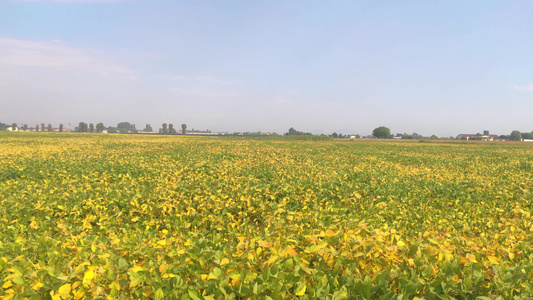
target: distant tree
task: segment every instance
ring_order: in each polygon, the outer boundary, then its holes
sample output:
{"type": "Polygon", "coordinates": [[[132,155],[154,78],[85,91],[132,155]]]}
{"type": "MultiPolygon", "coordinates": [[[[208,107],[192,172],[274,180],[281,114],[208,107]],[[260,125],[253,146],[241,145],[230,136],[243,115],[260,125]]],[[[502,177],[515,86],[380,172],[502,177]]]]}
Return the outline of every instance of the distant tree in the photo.
{"type": "Polygon", "coordinates": [[[334,138],[338,138],[338,135],[335,131],[331,136],[334,138]]]}
{"type": "Polygon", "coordinates": [[[35,131],[39,131],[40,127],[39,129],[39,125],[36,125],[35,130],[35,131]]]}
{"type": "Polygon", "coordinates": [[[104,124],[100,122],[101,123],[97,123],[96,128],[96,132],[98,133],[102,133],[105,129],[105,128],[104,124]]]}
{"type": "Polygon", "coordinates": [[[298,133],[292,126],[288,131],[288,135],[296,135],[298,133]]]}
{"type": "Polygon", "coordinates": [[[169,124],[169,133],[171,134],[175,134],[177,133],[175,129],[174,130],[174,126],[171,122],[171,124],[169,124]]]}
{"type": "Polygon", "coordinates": [[[168,123],[163,123],[162,126],[163,130],[162,128],[162,134],[166,134],[168,133],[167,124],[168,123]]]}
{"type": "Polygon", "coordinates": [[[402,135],[402,139],[412,139],[412,136],[409,134],[405,133],[402,135]]]}
{"type": "Polygon", "coordinates": [[[28,130],[28,125],[26,124],[24,124],[22,128],[25,132],[26,131],[28,130]]]}
{"type": "Polygon", "coordinates": [[[93,123],[90,123],[89,126],[89,132],[93,133],[95,129],[95,128],[93,123]]]}
{"type": "Polygon", "coordinates": [[[186,124],[182,124],[181,126],[182,130],[182,134],[186,134],[187,126],[186,124]]]}
{"type": "Polygon", "coordinates": [[[128,122],[122,122],[117,124],[117,130],[121,133],[127,133],[131,131],[132,129],[132,127],[130,123],[128,122]]]}
{"type": "Polygon", "coordinates": [[[522,138],[525,139],[533,139],[533,132],[523,132],[522,134],[522,138]]]}
{"type": "Polygon", "coordinates": [[[63,132],[64,131],[64,127],[63,124],[60,124],[59,127],[59,132],[63,132]]]}
{"type": "Polygon", "coordinates": [[[13,131],[18,127],[17,124],[18,123],[12,123],[12,125],[11,126],[13,131]]]}
{"type": "Polygon", "coordinates": [[[142,131],[147,132],[153,132],[153,130],[150,124],[146,124],[146,126],[144,130],[142,131]]]}
{"type": "Polygon", "coordinates": [[[434,135],[433,135],[429,138],[432,139],[438,139],[438,136],[434,135]]]}
{"type": "Polygon", "coordinates": [[[373,136],[375,136],[377,138],[383,138],[381,139],[390,138],[391,135],[390,130],[390,129],[384,126],[380,126],[380,127],[374,129],[373,132],[373,136]]]}
{"type": "Polygon", "coordinates": [[[510,140],[513,141],[521,141],[522,139],[522,133],[520,131],[516,130],[514,130],[510,135],[510,140]]]}
{"type": "Polygon", "coordinates": [[[49,123],[47,127],[47,131],[50,132],[54,131],[53,130],[52,125],[49,123]]]}
{"type": "Polygon", "coordinates": [[[45,124],[43,123],[41,123],[41,131],[45,131],[45,124]]]}
{"type": "Polygon", "coordinates": [[[489,135],[489,131],[488,130],[484,130],[483,133],[484,136],[488,136],[489,135]]]}
{"type": "Polygon", "coordinates": [[[88,127],[87,123],[83,122],[80,122],[78,127],[77,130],[78,132],[82,132],[83,133],[88,132],[88,127]]]}

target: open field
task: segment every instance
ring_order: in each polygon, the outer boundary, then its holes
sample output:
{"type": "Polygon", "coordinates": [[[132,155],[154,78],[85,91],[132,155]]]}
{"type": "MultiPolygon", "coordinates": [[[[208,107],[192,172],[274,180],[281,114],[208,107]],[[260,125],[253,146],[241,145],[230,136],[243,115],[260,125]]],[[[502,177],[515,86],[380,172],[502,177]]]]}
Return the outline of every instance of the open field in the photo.
{"type": "Polygon", "coordinates": [[[23,133],[0,133],[0,298],[11,299],[153,298],[158,299],[380,299],[442,298],[475,299],[478,295],[507,298],[533,296],[533,196],[533,148],[515,144],[346,141],[309,141],[160,136],[23,133]]]}

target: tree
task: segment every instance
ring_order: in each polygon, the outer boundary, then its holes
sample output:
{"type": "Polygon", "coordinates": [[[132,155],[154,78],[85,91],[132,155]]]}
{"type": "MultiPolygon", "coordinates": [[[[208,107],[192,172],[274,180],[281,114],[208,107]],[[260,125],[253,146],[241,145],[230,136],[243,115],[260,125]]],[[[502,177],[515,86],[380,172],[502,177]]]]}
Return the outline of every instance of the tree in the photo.
{"type": "Polygon", "coordinates": [[[162,128],[162,133],[165,134],[169,133],[168,132],[167,125],[168,124],[164,123],[162,125],[163,130],[162,128]]]}
{"type": "Polygon", "coordinates": [[[182,134],[186,134],[187,125],[185,124],[183,124],[181,125],[182,129],[182,134]]]}
{"type": "Polygon", "coordinates": [[[54,131],[53,130],[52,125],[49,123],[47,127],[47,131],[50,132],[54,131]]]}
{"type": "Polygon", "coordinates": [[[522,138],[525,139],[533,139],[533,132],[523,132],[522,134],[522,138]]]}
{"type": "Polygon", "coordinates": [[[169,133],[171,134],[175,134],[177,133],[175,129],[174,130],[174,126],[171,122],[171,124],[169,124],[169,133]]]}
{"type": "Polygon", "coordinates": [[[432,139],[437,139],[439,138],[435,135],[433,135],[429,138],[432,139]]]}
{"type": "Polygon", "coordinates": [[[147,132],[153,132],[153,130],[150,124],[146,124],[146,126],[144,130],[142,131],[147,132]]]}
{"type": "Polygon", "coordinates": [[[390,138],[391,135],[390,130],[390,129],[384,126],[380,126],[380,127],[374,129],[373,132],[373,136],[375,136],[377,138],[383,138],[381,139],[390,138]]]}
{"type": "Polygon", "coordinates": [[[298,133],[292,126],[288,131],[288,135],[294,135],[298,134],[298,133]]]}
{"type": "Polygon", "coordinates": [[[63,124],[60,124],[59,127],[59,132],[63,132],[64,128],[63,124]]]}
{"type": "Polygon", "coordinates": [[[510,135],[510,140],[513,141],[522,141],[522,133],[520,131],[516,130],[514,130],[510,135]]]}
{"type": "Polygon", "coordinates": [[[39,131],[39,125],[36,125],[35,130],[35,131],[39,131]]]}
{"type": "Polygon", "coordinates": [[[90,123],[89,126],[89,132],[93,133],[95,129],[95,128],[93,123],[90,123]]]}
{"type": "Polygon", "coordinates": [[[489,135],[489,131],[488,130],[484,130],[483,133],[484,136],[488,136],[489,135]]]}
{"type": "Polygon", "coordinates": [[[22,128],[25,132],[26,131],[28,130],[28,125],[26,124],[24,124],[22,128]]]}
{"type": "Polygon", "coordinates": [[[132,128],[130,123],[128,122],[122,122],[117,124],[117,130],[121,133],[128,133],[132,128]]]}
{"type": "Polygon", "coordinates": [[[41,123],[41,131],[43,131],[44,133],[45,129],[45,124],[43,123],[41,123]]]}
{"type": "Polygon", "coordinates": [[[77,130],[79,132],[88,132],[88,127],[87,123],[83,122],[80,122],[78,127],[77,130]]]}
{"type": "Polygon", "coordinates": [[[98,133],[102,133],[105,129],[105,128],[104,124],[100,122],[101,123],[97,123],[96,128],[96,132],[98,133]]]}
{"type": "Polygon", "coordinates": [[[334,138],[338,138],[339,137],[337,133],[335,131],[331,136],[334,138]]]}

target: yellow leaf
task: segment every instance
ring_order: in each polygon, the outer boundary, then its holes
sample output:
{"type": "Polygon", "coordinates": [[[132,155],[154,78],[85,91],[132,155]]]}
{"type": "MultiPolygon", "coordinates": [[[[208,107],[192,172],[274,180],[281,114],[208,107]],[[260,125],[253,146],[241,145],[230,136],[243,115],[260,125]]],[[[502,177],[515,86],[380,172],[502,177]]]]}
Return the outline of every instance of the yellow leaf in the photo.
{"type": "Polygon", "coordinates": [[[290,256],[296,256],[297,254],[297,252],[290,246],[288,246],[285,250],[282,255],[285,256],[289,255],[290,256]]]}
{"type": "Polygon", "coordinates": [[[220,263],[221,266],[229,263],[229,260],[227,258],[223,258],[220,263]]]}
{"type": "Polygon", "coordinates": [[[30,226],[29,224],[30,228],[31,228],[35,230],[39,229],[39,226],[37,222],[35,221],[31,221],[30,226]]]}
{"type": "Polygon", "coordinates": [[[515,255],[514,253],[510,252],[509,255],[509,257],[511,260],[514,259],[515,255]]]}
{"type": "Polygon", "coordinates": [[[93,271],[91,269],[84,274],[83,280],[83,284],[85,285],[89,285],[91,284],[94,277],[95,276],[93,271]]]}
{"type": "Polygon", "coordinates": [[[109,288],[113,289],[117,289],[115,290],[120,291],[120,285],[115,281],[113,281],[109,286],[109,288]]]}
{"type": "Polygon", "coordinates": [[[257,244],[262,247],[264,248],[268,248],[270,247],[268,242],[264,241],[258,241],[257,244]]]}
{"type": "Polygon", "coordinates": [[[306,290],[306,284],[303,282],[299,282],[296,284],[295,291],[295,295],[298,296],[303,296],[305,294],[306,290]]]}
{"type": "Polygon", "coordinates": [[[2,288],[6,289],[12,286],[13,284],[12,282],[8,280],[9,281],[7,281],[3,284],[2,288]]]}
{"type": "Polygon", "coordinates": [[[152,287],[148,286],[145,286],[143,289],[143,290],[142,294],[146,297],[148,298],[152,295],[153,291],[152,292],[152,287]]]}
{"type": "Polygon", "coordinates": [[[52,300],[62,300],[60,295],[59,294],[55,294],[52,290],[50,293],[51,297],[52,295],[52,300]]]}
{"type": "Polygon", "coordinates": [[[129,269],[129,271],[136,273],[143,270],[143,268],[139,266],[137,266],[137,265],[129,269]]]}
{"type": "Polygon", "coordinates": [[[331,237],[335,235],[335,232],[329,229],[326,231],[326,236],[329,237],[331,237]]]}
{"type": "Polygon", "coordinates": [[[167,265],[165,264],[159,266],[159,271],[160,273],[164,273],[167,267],[167,265]]]}
{"type": "Polygon", "coordinates": [[[63,284],[58,290],[59,295],[63,298],[67,298],[71,291],[71,285],[69,284],[63,284]]]}
{"type": "Polygon", "coordinates": [[[43,283],[39,282],[36,282],[33,286],[32,284],[32,289],[36,290],[34,291],[39,291],[42,286],[43,288],[43,283]]]}
{"type": "Polygon", "coordinates": [[[487,257],[491,263],[496,264],[497,264],[499,260],[498,259],[497,257],[493,256],[489,256],[487,257]]]}
{"type": "Polygon", "coordinates": [[[75,300],[78,300],[83,298],[84,296],[84,295],[83,291],[78,290],[75,294],[74,297],[75,300]]]}
{"type": "Polygon", "coordinates": [[[433,239],[429,238],[431,239],[428,239],[429,242],[433,244],[438,245],[439,244],[437,240],[433,239]]]}
{"type": "Polygon", "coordinates": [[[275,255],[271,257],[271,258],[265,263],[269,265],[274,263],[278,258],[279,257],[275,255]]]}

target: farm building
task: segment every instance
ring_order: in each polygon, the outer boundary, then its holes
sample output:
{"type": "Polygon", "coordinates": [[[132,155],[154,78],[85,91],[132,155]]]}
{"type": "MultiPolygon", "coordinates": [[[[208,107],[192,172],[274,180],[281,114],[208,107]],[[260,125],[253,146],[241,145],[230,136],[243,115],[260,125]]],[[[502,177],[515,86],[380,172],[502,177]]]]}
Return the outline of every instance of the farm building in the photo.
{"type": "Polygon", "coordinates": [[[457,139],[464,139],[469,140],[474,139],[481,140],[492,141],[499,138],[499,135],[489,134],[483,135],[485,134],[481,134],[477,133],[479,134],[459,134],[457,137],[457,139]]]}

